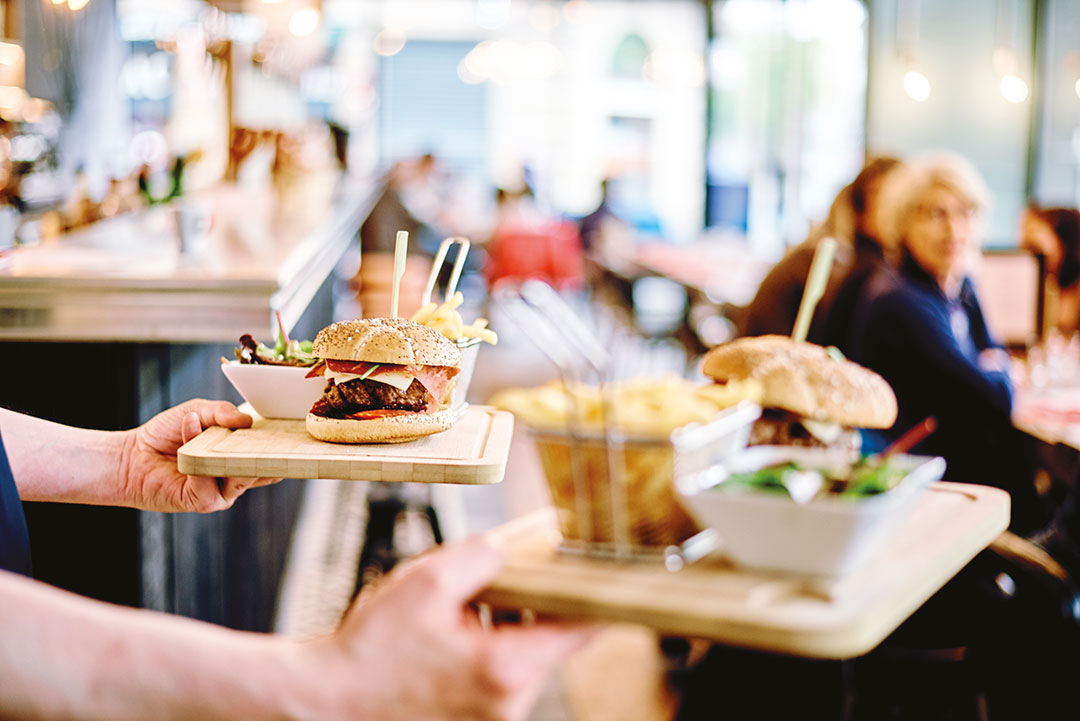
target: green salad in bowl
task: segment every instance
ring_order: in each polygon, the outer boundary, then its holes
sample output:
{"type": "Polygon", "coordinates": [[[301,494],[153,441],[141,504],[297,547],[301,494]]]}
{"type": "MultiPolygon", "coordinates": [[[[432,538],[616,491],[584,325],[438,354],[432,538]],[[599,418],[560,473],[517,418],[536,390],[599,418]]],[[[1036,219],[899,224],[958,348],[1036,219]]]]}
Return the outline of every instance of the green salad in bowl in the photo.
{"type": "Polygon", "coordinates": [[[882,494],[896,487],[906,476],[910,469],[902,467],[890,459],[882,460],[874,456],[864,456],[854,463],[828,466],[811,465],[793,460],[786,460],[754,470],[733,473],[713,489],[724,492],[748,492],[763,491],[790,495],[796,502],[806,502],[817,497],[837,497],[858,498],[882,494]]]}

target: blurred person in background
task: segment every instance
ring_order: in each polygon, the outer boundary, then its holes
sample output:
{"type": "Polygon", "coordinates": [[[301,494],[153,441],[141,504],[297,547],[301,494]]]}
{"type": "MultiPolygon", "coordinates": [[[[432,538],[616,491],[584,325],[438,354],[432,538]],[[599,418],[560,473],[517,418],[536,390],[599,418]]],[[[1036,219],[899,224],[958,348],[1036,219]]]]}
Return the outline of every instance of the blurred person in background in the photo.
{"type": "Polygon", "coordinates": [[[1055,307],[1048,308],[1053,326],[1064,335],[1069,335],[1080,329],[1080,211],[1070,208],[1043,208],[1034,205],[1027,207],[1021,217],[1020,234],[1020,247],[1043,257],[1051,297],[1056,298],[1055,307]]]}
{"type": "Polygon", "coordinates": [[[381,189],[375,203],[360,229],[361,261],[359,270],[352,282],[365,317],[383,317],[391,315],[391,305],[396,237],[399,230],[409,233],[409,253],[400,283],[399,316],[408,317],[419,309],[430,266],[430,257],[446,231],[442,225],[443,205],[435,178],[439,171],[434,156],[426,154],[417,158],[395,162],[383,180],[381,189]]]}
{"type": "Polygon", "coordinates": [[[858,290],[869,275],[884,259],[875,219],[877,196],[886,175],[900,163],[896,158],[880,157],[869,161],[852,182],[838,193],[823,224],[814,230],[806,240],[790,249],[766,276],[750,304],[743,309],[733,310],[732,315],[741,336],[753,336],[771,334],[787,335],[792,332],[815,251],[822,238],[831,237],[838,241],[837,251],[825,292],[816,310],[809,337],[813,341],[837,345],[847,336],[846,328],[858,290]],[[840,303],[837,314],[829,313],[835,301],[840,303]]]}
{"type": "Polygon", "coordinates": [[[1041,527],[1049,520],[1034,486],[1036,441],[1011,426],[1012,386],[1010,359],[988,328],[968,272],[981,240],[981,217],[990,199],[986,185],[972,165],[958,156],[940,154],[909,161],[889,175],[882,189],[881,229],[886,246],[898,249],[899,267],[881,267],[866,281],[852,321],[848,350],[854,360],[880,373],[895,390],[900,410],[895,425],[886,431],[865,432],[864,449],[876,452],[930,415],[938,419],[937,431],[917,446],[914,452],[943,456],[947,463],[946,479],[998,486],[1012,495],[1012,530],[1025,535],[1041,527]]]}
{"type": "Polygon", "coordinates": [[[445,198],[443,177],[446,173],[432,154],[428,153],[419,157],[395,162],[383,179],[381,191],[360,232],[363,253],[394,253],[396,231],[403,230],[410,233],[411,246],[428,251],[437,246],[443,237],[453,234],[450,209],[445,198]]]}
{"type": "Polygon", "coordinates": [[[605,177],[601,182],[601,201],[593,211],[582,218],[579,224],[579,228],[583,249],[586,254],[591,253],[594,247],[600,245],[600,238],[604,231],[604,226],[611,222],[620,222],[618,216],[612,208],[609,189],[611,182],[610,178],[605,177]]]}
{"type": "Polygon", "coordinates": [[[502,553],[479,539],[458,543],[427,555],[394,573],[375,593],[364,593],[332,634],[308,640],[236,631],[190,619],[92,601],[29,579],[29,542],[19,500],[118,505],[162,512],[226,510],[245,490],[281,479],[189,477],[178,473],[176,453],[181,444],[212,424],[234,429],[249,426],[252,419],[227,402],[193,400],[163,412],[135,430],[110,432],[74,428],[0,409],[0,719],[320,719],[370,719],[410,721],[414,719],[525,719],[551,668],[592,636],[590,629],[553,624],[484,626],[468,602],[498,573],[502,553]]]}
{"type": "Polygon", "coordinates": [[[496,194],[497,210],[496,222],[486,248],[488,254],[485,272],[490,287],[503,280],[518,281],[530,278],[542,279],[559,289],[578,289],[584,286],[584,259],[580,235],[576,224],[543,212],[537,205],[531,186],[524,184],[517,190],[498,189],[496,194]]]}

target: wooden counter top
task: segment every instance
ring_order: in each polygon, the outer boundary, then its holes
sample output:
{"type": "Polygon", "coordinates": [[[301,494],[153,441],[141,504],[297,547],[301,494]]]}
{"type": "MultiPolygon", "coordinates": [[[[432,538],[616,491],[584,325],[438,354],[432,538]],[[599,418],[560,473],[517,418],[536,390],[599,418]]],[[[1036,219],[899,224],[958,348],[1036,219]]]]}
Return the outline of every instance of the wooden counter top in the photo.
{"type": "Polygon", "coordinates": [[[341,185],[320,178],[278,196],[274,191],[224,186],[186,196],[175,203],[100,222],[41,245],[18,248],[0,259],[0,340],[172,342],[234,342],[241,333],[272,331],[274,311],[280,311],[287,327],[291,329],[344,254],[374,202],[373,186],[341,185]],[[204,226],[205,231],[186,234],[183,250],[179,224],[204,226]]]}

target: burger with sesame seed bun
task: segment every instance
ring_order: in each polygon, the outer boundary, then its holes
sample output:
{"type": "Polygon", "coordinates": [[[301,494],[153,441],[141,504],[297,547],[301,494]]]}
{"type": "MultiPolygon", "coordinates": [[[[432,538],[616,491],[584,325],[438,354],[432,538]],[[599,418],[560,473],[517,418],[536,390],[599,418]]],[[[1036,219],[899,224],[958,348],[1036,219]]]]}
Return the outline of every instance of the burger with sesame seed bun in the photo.
{"type": "Polygon", "coordinates": [[[341,443],[376,443],[409,441],[449,429],[457,419],[448,405],[461,360],[461,352],[457,345],[435,330],[415,322],[398,318],[370,318],[335,323],[320,331],[313,343],[312,354],[321,360],[307,376],[324,376],[327,381],[322,398],[315,403],[306,417],[306,428],[311,435],[320,440],[341,443]]]}
{"type": "Polygon", "coordinates": [[[891,387],[880,375],[843,357],[837,350],[776,335],[741,338],[711,349],[704,358],[703,373],[720,383],[753,379],[761,383],[763,391],[760,403],[764,411],[751,430],[750,444],[818,446],[858,450],[862,442],[856,428],[890,428],[897,418],[897,402],[891,387]]]}

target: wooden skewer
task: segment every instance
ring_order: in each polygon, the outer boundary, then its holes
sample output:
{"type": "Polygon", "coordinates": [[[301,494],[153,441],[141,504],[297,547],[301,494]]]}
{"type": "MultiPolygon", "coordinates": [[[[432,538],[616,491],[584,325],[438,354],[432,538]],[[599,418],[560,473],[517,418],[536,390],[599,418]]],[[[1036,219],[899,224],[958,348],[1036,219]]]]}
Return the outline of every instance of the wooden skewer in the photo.
{"type": "Polygon", "coordinates": [[[797,342],[805,342],[813,314],[817,304],[823,295],[837,247],[837,242],[834,238],[826,237],[821,240],[816,248],[800,305],[792,335],[792,339],[797,342]]]}
{"type": "Polygon", "coordinates": [[[398,231],[396,236],[395,247],[395,259],[392,290],[392,317],[397,319],[398,315],[400,283],[405,269],[408,240],[409,235],[407,231],[398,231]]]}

